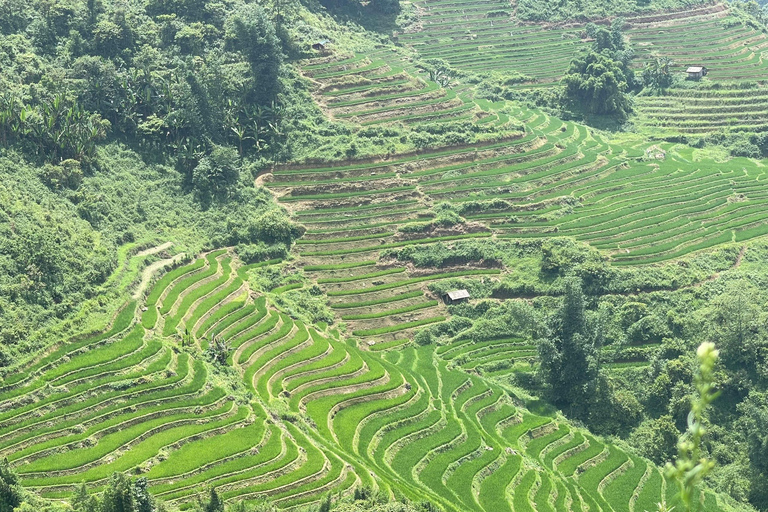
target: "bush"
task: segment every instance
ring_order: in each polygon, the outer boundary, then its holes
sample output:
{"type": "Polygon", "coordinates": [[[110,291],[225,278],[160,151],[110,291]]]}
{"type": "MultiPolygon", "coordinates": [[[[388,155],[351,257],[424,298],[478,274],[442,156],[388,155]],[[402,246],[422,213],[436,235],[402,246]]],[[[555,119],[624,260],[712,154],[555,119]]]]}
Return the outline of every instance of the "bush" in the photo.
{"type": "Polygon", "coordinates": [[[596,389],[588,406],[589,410],[587,421],[592,431],[599,434],[617,434],[629,432],[642,419],[642,406],[632,393],[623,389],[617,389],[614,383],[608,379],[604,377],[598,379],[596,389]]]}
{"type": "Polygon", "coordinates": [[[631,343],[641,344],[642,343],[648,343],[653,341],[657,342],[670,335],[669,329],[664,321],[655,315],[648,315],[633,323],[627,330],[627,340],[631,343]]]}
{"type": "Polygon", "coordinates": [[[432,344],[435,340],[431,330],[427,328],[428,329],[423,329],[416,333],[414,337],[414,342],[420,346],[424,346],[432,344]]]}
{"type": "Polygon", "coordinates": [[[21,504],[23,496],[21,487],[17,475],[13,472],[6,458],[0,461],[0,512],[11,512],[21,504]]]}
{"type": "Polygon", "coordinates": [[[241,260],[247,264],[257,263],[274,259],[283,259],[287,257],[288,251],[284,244],[266,244],[262,242],[258,242],[253,244],[240,244],[236,246],[236,253],[241,260]]]}
{"type": "Polygon", "coordinates": [[[628,440],[631,445],[635,447],[639,454],[649,459],[659,465],[663,465],[667,462],[673,460],[676,453],[676,448],[679,432],[673,420],[670,416],[661,416],[660,418],[647,420],[643,422],[633,431],[628,440]]]}
{"type": "Polygon", "coordinates": [[[303,227],[290,221],[285,211],[275,207],[262,212],[254,212],[253,216],[237,217],[230,217],[227,222],[227,234],[225,239],[228,243],[220,244],[225,245],[252,244],[262,242],[266,244],[273,244],[280,243],[290,247],[294,241],[302,236],[305,231],[303,227]]]}

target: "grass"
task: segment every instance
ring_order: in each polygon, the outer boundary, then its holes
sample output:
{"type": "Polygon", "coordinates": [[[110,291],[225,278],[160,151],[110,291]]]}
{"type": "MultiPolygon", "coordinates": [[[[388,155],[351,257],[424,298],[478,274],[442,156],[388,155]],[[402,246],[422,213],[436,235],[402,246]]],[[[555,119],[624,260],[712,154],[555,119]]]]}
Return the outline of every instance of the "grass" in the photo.
{"type": "Polygon", "coordinates": [[[346,249],[323,251],[302,252],[302,256],[306,257],[315,256],[330,256],[352,254],[392,248],[394,248],[444,241],[450,241],[474,238],[490,237],[490,233],[475,233],[473,234],[448,236],[428,238],[383,244],[372,247],[358,247],[346,249]]]}
{"type": "MultiPolygon", "coordinates": [[[[303,433],[287,420],[278,424],[267,420],[268,414],[260,405],[229,401],[230,392],[209,378],[205,363],[184,352],[176,355],[160,340],[144,341],[144,327],[139,323],[117,343],[110,343],[79,353],[40,375],[46,382],[76,382],[14,412],[0,412],[0,451],[22,442],[11,458],[20,462],[23,483],[51,497],[61,488],[85,481],[98,490],[110,473],[141,467],[161,453],[163,457],[144,469],[154,493],[163,499],[186,506],[203,483],[223,488],[226,498],[251,500],[264,493],[284,504],[306,504],[317,500],[328,489],[350,487],[355,480],[344,475],[346,463],[361,471],[374,471],[379,478],[439,503],[448,510],[515,510],[535,506],[537,510],[563,510],[562,490],[567,488],[559,480],[527,471],[507,447],[518,450],[521,437],[552,419],[524,413],[520,422],[506,428],[496,427],[515,413],[504,392],[447,364],[459,356],[483,362],[527,349],[521,340],[496,340],[475,344],[458,342],[445,347],[403,347],[407,339],[375,344],[368,353],[318,333],[267,307],[264,296],[248,307],[242,297],[235,306],[217,308],[199,327],[228,334],[234,348],[245,346],[237,361],[249,363],[239,378],[268,404],[283,403],[287,419],[302,412],[318,427],[303,433]],[[509,497],[506,489],[519,476],[521,480],[509,497]],[[556,487],[559,501],[548,499],[556,487]],[[324,440],[338,439],[329,450],[324,440]],[[127,380],[138,385],[121,386],[127,380]],[[88,438],[93,444],[78,445],[88,438]]],[[[594,494],[602,477],[627,458],[612,446],[615,456],[572,481],[591,504],[621,510],[646,468],[641,462],[610,484],[603,496],[594,494]]],[[[542,450],[568,435],[571,429],[563,424],[553,432],[527,442],[525,455],[545,465],[584,437],[576,430],[573,440],[548,452],[541,461],[542,450]]],[[[399,308],[360,314],[371,319],[437,306],[437,301],[423,301],[399,308]]],[[[590,456],[589,449],[565,460],[558,469],[566,473],[590,456]]],[[[376,335],[443,319],[438,317],[374,330],[376,335]]],[[[411,299],[423,296],[419,292],[403,294],[411,299]]],[[[593,451],[604,448],[593,442],[593,451]]]]}
{"type": "Polygon", "coordinates": [[[238,311],[244,308],[247,298],[247,293],[242,293],[244,294],[226,304],[219,306],[219,304],[215,302],[216,307],[214,312],[206,318],[206,319],[195,332],[195,336],[198,338],[202,338],[209,329],[226,318],[238,311]]]}
{"type": "Polygon", "coordinates": [[[389,303],[423,296],[423,292],[419,290],[403,293],[398,295],[365,301],[341,303],[332,304],[331,307],[335,309],[343,309],[365,307],[389,303]]]}
{"type": "Polygon", "coordinates": [[[434,300],[424,302],[412,305],[394,309],[370,313],[353,315],[342,315],[342,320],[360,320],[382,318],[388,316],[405,313],[436,306],[438,305],[438,301],[434,300]]]}
{"type": "Polygon", "coordinates": [[[67,341],[47,355],[43,357],[23,371],[14,372],[13,376],[9,375],[0,388],[0,400],[7,399],[21,392],[19,391],[4,391],[22,380],[29,377],[32,373],[37,372],[60,360],[67,354],[80,350],[84,347],[96,345],[126,330],[130,325],[134,317],[137,305],[136,301],[132,300],[124,304],[118,311],[110,328],[102,332],[93,332],[67,341]]]}
{"type": "MultiPolygon", "coordinates": [[[[165,319],[165,323],[163,329],[163,336],[169,336],[176,332],[176,328],[196,301],[212,293],[227,282],[231,273],[231,259],[224,259],[221,264],[222,272],[221,276],[209,282],[190,289],[185,293],[174,315],[165,319]]],[[[224,289],[225,292],[231,293],[237,289],[238,285],[233,289],[224,289]]],[[[215,303],[209,305],[212,307],[215,303]]],[[[192,319],[195,318],[193,313],[192,319]]]]}
{"type": "Polygon", "coordinates": [[[372,329],[358,330],[353,331],[353,335],[360,336],[371,336],[390,333],[422,326],[443,321],[447,318],[441,316],[437,316],[403,323],[391,326],[376,328],[372,329]]]}
{"type": "Polygon", "coordinates": [[[168,314],[181,293],[185,291],[194,284],[213,275],[217,272],[218,266],[217,257],[226,251],[216,251],[207,255],[205,259],[209,266],[189,276],[178,280],[163,299],[160,311],[162,315],[168,314]]]}
{"type": "Polygon", "coordinates": [[[315,265],[307,265],[302,268],[306,271],[320,271],[339,270],[350,269],[368,266],[374,266],[378,262],[372,260],[356,263],[341,263],[337,264],[315,265]]]}
{"type": "Polygon", "coordinates": [[[371,273],[353,276],[334,278],[322,278],[317,280],[317,284],[325,284],[344,283],[367,279],[371,279],[405,272],[406,268],[392,268],[394,269],[389,269],[371,273]]]}

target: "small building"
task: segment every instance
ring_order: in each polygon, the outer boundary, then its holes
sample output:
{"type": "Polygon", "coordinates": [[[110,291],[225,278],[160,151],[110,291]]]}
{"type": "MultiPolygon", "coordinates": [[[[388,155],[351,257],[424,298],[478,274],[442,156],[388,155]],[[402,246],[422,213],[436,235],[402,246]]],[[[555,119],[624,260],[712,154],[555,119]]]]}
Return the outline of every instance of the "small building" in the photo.
{"type": "Polygon", "coordinates": [[[322,40],[312,44],[312,49],[318,51],[324,51],[328,48],[327,47],[330,42],[329,40],[322,40]]]}
{"type": "Polygon", "coordinates": [[[469,293],[466,289],[463,289],[446,292],[448,293],[443,294],[443,301],[447,304],[455,304],[466,301],[471,297],[469,293]]]}
{"type": "Polygon", "coordinates": [[[688,75],[688,79],[698,80],[707,75],[708,71],[706,67],[702,66],[690,66],[686,71],[688,75]]]}

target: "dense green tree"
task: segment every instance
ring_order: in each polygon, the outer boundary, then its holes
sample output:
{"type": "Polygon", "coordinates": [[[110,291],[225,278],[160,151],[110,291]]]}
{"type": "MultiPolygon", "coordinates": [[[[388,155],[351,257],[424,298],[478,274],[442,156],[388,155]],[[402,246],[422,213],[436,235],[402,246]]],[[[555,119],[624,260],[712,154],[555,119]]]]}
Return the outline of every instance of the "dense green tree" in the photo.
{"type": "Polygon", "coordinates": [[[226,365],[228,357],[231,350],[227,342],[219,336],[214,336],[206,350],[206,354],[209,360],[220,365],[226,365]]]}
{"type": "Polygon", "coordinates": [[[152,495],[149,490],[149,486],[146,477],[139,477],[133,483],[133,490],[134,512],[154,512],[155,508],[152,495]]]}
{"type": "Polygon", "coordinates": [[[3,459],[0,463],[0,512],[11,512],[22,503],[23,496],[23,492],[17,476],[11,467],[7,459],[3,459]]]}
{"type": "Polygon", "coordinates": [[[640,454],[648,458],[657,464],[664,464],[672,460],[676,452],[677,439],[679,435],[679,431],[676,426],[671,416],[666,415],[655,419],[649,419],[641,423],[633,432],[629,439],[630,444],[636,448],[640,454]]]}
{"type": "Polygon", "coordinates": [[[330,493],[329,493],[325,495],[325,496],[322,500],[318,509],[318,512],[331,512],[332,508],[332,498],[330,493]]]}
{"type": "Polygon", "coordinates": [[[275,99],[279,89],[278,72],[282,57],[279,40],[276,34],[275,28],[262,7],[254,3],[240,4],[228,17],[225,23],[225,46],[228,50],[238,52],[245,56],[251,67],[253,81],[249,95],[255,103],[264,105],[275,99]]]}
{"type": "Polygon", "coordinates": [[[749,459],[753,467],[768,479],[768,393],[754,391],[737,407],[741,417],[739,423],[741,429],[747,441],[749,459]]]}
{"type": "Polygon", "coordinates": [[[608,52],[600,52],[592,50],[585,55],[573,60],[567,73],[563,79],[568,99],[576,109],[589,114],[612,115],[624,120],[631,111],[631,103],[626,93],[629,88],[626,75],[621,62],[611,57],[608,52]]]}
{"type": "Polygon", "coordinates": [[[99,509],[98,501],[95,496],[89,494],[86,486],[83,482],[78,488],[71,501],[72,508],[77,512],[93,512],[99,509]]]}
{"type": "Polygon", "coordinates": [[[568,277],[564,280],[564,293],[563,302],[553,323],[553,332],[551,336],[539,342],[538,349],[541,362],[541,372],[544,379],[550,387],[553,402],[561,407],[567,408],[579,416],[587,410],[586,405],[593,393],[598,373],[598,351],[593,334],[588,331],[585,308],[585,300],[581,287],[580,278],[568,277]]]}
{"type": "Polygon", "coordinates": [[[735,281],[728,284],[719,296],[715,298],[712,304],[710,319],[712,323],[712,337],[717,343],[721,351],[721,358],[724,364],[732,370],[744,370],[753,378],[757,378],[758,371],[768,360],[768,344],[763,324],[761,320],[761,310],[758,300],[757,290],[749,283],[745,281],[735,281]]]}
{"type": "Polygon", "coordinates": [[[588,401],[588,411],[584,416],[591,430],[599,434],[626,435],[641,422],[643,410],[641,404],[630,391],[618,387],[617,383],[603,374],[596,378],[595,386],[591,386],[590,396],[584,398],[588,401]]]}
{"type": "Polygon", "coordinates": [[[224,512],[225,506],[218,493],[213,486],[208,491],[208,497],[207,501],[202,504],[202,508],[203,512],[224,512]]]}
{"type": "Polygon", "coordinates": [[[239,181],[241,167],[239,157],[235,149],[227,146],[216,146],[209,155],[202,158],[193,171],[192,182],[198,196],[204,204],[209,204],[212,200],[225,201],[230,197],[239,181]]]}
{"type": "Polygon", "coordinates": [[[401,12],[401,8],[399,0],[371,0],[370,5],[374,10],[383,14],[392,15],[396,15],[401,12]]]}
{"type": "Polygon", "coordinates": [[[99,512],[136,512],[135,505],[133,487],[130,479],[121,473],[117,472],[112,474],[102,495],[99,512]]]}

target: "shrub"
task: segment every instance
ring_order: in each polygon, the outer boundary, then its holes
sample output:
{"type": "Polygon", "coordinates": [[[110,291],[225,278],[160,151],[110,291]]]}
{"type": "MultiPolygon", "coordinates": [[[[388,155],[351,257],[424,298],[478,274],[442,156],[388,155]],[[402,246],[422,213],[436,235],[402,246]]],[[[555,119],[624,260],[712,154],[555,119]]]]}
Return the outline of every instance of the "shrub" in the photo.
{"type": "Polygon", "coordinates": [[[651,460],[657,464],[662,465],[670,461],[674,458],[676,451],[677,440],[679,432],[671,416],[666,415],[655,419],[649,419],[641,423],[632,433],[629,438],[628,442],[638,450],[639,454],[651,460]]]}
{"type": "Polygon", "coordinates": [[[11,512],[22,503],[22,489],[19,483],[17,475],[13,472],[6,458],[0,461],[0,512],[11,512]]]}
{"type": "Polygon", "coordinates": [[[229,219],[227,223],[227,241],[224,245],[251,244],[261,242],[268,244],[280,243],[289,246],[306,232],[304,228],[290,221],[285,211],[278,208],[272,208],[245,218],[229,219]]]}
{"type": "Polygon", "coordinates": [[[213,199],[223,201],[230,197],[239,181],[241,168],[237,151],[233,148],[225,146],[216,146],[208,156],[203,157],[193,171],[192,182],[197,196],[203,204],[209,204],[213,199]]]}
{"type": "Polygon", "coordinates": [[[421,346],[429,345],[434,342],[434,336],[430,329],[421,329],[414,337],[414,342],[421,346]]]}
{"type": "Polygon", "coordinates": [[[631,343],[647,343],[653,341],[658,341],[670,335],[669,329],[664,321],[655,315],[648,315],[633,323],[627,330],[627,340],[631,343]]]}
{"type": "Polygon", "coordinates": [[[632,393],[626,390],[616,388],[615,384],[609,379],[603,377],[598,379],[597,386],[588,406],[588,422],[590,429],[596,433],[605,434],[625,433],[634,427],[640,420],[642,416],[642,406],[632,393]]]}
{"type": "Polygon", "coordinates": [[[263,242],[248,244],[240,244],[236,246],[236,251],[240,259],[247,264],[257,263],[274,259],[283,259],[287,257],[288,251],[285,245],[279,243],[267,244],[263,242]]]}

